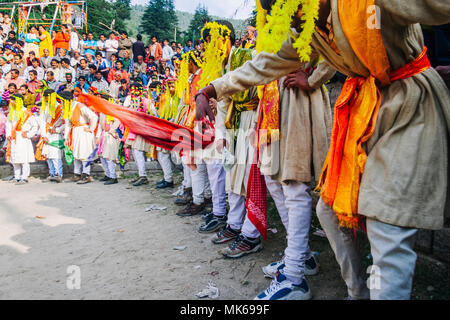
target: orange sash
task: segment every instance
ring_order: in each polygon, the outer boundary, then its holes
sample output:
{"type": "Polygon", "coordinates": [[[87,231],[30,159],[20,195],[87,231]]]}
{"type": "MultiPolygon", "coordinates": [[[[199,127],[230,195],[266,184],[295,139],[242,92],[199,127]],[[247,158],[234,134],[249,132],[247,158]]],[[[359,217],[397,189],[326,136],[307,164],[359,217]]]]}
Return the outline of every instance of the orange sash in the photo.
{"type": "Polygon", "coordinates": [[[76,103],[74,109],[73,107],[72,117],[71,121],[72,125],[69,132],[67,140],[68,147],[72,152],[73,150],[73,128],[83,126],[80,121],[81,113],[81,108],[80,108],[78,103],[76,103]]]}
{"type": "MultiPolygon", "coordinates": [[[[21,130],[23,126],[28,120],[32,115],[31,111],[27,109],[24,113],[23,117],[17,121],[17,122],[14,128],[11,133],[11,137],[12,141],[15,141],[17,136],[17,132],[21,131],[21,130]]],[[[11,141],[8,141],[7,149],[5,158],[7,162],[10,162],[11,156],[11,141]]]]}
{"type": "Polygon", "coordinates": [[[430,67],[426,54],[426,47],[417,59],[394,72],[390,73],[390,64],[379,28],[368,28],[367,22],[368,18],[367,7],[375,5],[375,0],[365,0],[357,1],[339,0],[338,5],[340,21],[346,37],[356,55],[370,72],[370,77],[362,77],[348,78],[335,105],[334,120],[330,147],[319,182],[318,188],[321,192],[322,199],[333,208],[342,227],[357,228],[361,225],[361,218],[358,214],[358,200],[361,179],[367,159],[367,155],[363,148],[363,144],[371,137],[375,129],[378,114],[381,104],[381,95],[378,86],[385,86],[396,80],[407,78],[422,72],[430,67]]]}
{"type": "MultiPolygon", "coordinates": [[[[42,151],[45,144],[44,139],[41,137],[39,141],[36,146],[35,158],[39,161],[44,161],[48,159],[46,157],[42,155],[42,151]]],[[[51,119],[50,123],[46,123],[46,132],[48,132],[50,127],[53,127],[57,120],[60,119],[62,112],[62,108],[60,104],[56,109],[54,118],[51,119]]]]}
{"type": "Polygon", "coordinates": [[[199,90],[198,86],[198,82],[200,81],[202,73],[202,71],[201,70],[198,74],[193,76],[189,91],[189,108],[184,125],[186,127],[192,129],[194,128],[194,124],[196,117],[196,106],[195,97],[197,94],[199,90]]]}

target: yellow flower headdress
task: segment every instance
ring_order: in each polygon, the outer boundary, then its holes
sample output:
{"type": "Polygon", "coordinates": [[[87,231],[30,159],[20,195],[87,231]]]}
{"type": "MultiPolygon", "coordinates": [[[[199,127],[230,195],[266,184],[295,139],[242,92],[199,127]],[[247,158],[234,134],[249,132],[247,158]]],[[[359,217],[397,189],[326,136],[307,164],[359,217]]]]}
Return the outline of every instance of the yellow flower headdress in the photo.
{"type": "Polygon", "coordinates": [[[178,111],[178,106],[180,99],[176,94],[173,97],[170,93],[169,87],[167,83],[165,92],[162,101],[164,103],[163,108],[164,109],[160,111],[160,117],[166,120],[175,119],[177,115],[178,111]]]}
{"type": "Polygon", "coordinates": [[[54,119],[56,108],[56,102],[57,94],[52,89],[52,92],[46,95],[46,90],[43,95],[41,103],[42,103],[41,112],[42,113],[44,112],[48,105],[49,109],[49,113],[54,119]]]}
{"type": "Polygon", "coordinates": [[[14,117],[14,113],[16,114],[16,118],[17,118],[19,122],[23,117],[23,111],[24,101],[22,97],[17,95],[13,95],[11,98],[10,103],[9,118],[11,122],[13,121],[14,117]],[[12,103],[13,99],[15,102],[15,108],[12,103]]]}
{"type": "Polygon", "coordinates": [[[59,95],[56,96],[63,101],[63,119],[66,120],[69,118],[72,112],[73,96],[70,94],[64,91],[59,95]]]}
{"type": "Polygon", "coordinates": [[[272,7],[270,16],[262,7],[259,0],[257,0],[257,41],[256,48],[258,52],[265,51],[269,53],[277,53],[281,48],[282,44],[290,30],[292,18],[298,11],[298,7],[301,5],[303,14],[301,18],[304,22],[302,26],[302,30],[299,36],[295,41],[293,45],[297,50],[301,62],[306,62],[310,61],[310,56],[312,51],[311,46],[312,37],[315,30],[315,22],[318,18],[320,0],[277,0],[272,7]]]}
{"type": "Polygon", "coordinates": [[[222,74],[223,63],[227,57],[227,45],[230,40],[231,30],[225,25],[214,22],[207,22],[202,30],[202,39],[204,36],[205,30],[209,30],[210,42],[205,44],[205,51],[203,57],[203,61],[202,68],[203,72],[198,84],[199,87],[203,87],[207,85],[212,81],[220,77],[222,74]]]}
{"type": "Polygon", "coordinates": [[[188,52],[182,55],[182,62],[180,68],[180,74],[179,72],[178,80],[176,86],[176,95],[180,98],[187,89],[188,91],[189,72],[189,68],[190,52],[188,52]]]}

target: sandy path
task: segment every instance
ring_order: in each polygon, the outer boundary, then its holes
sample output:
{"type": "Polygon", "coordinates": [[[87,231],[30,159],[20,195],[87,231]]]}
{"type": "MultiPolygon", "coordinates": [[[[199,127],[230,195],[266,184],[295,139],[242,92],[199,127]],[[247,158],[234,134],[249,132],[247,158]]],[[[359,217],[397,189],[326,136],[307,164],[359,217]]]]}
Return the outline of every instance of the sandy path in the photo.
{"type": "MultiPolygon", "coordinates": [[[[220,290],[220,299],[251,299],[270,284],[262,275],[261,267],[277,259],[284,248],[285,236],[282,226],[276,225],[278,233],[274,234],[270,232],[263,251],[237,260],[223,259],[217,252],[222,246],[215,246],[210,241],[211,234],[203,235],[197,232],[201,217],[181,218],[174,214],[177,208],[173,203],[172,191],[157,191],[151,186],[161,177],[153,173],[151,185],[138,188],[130,188],[127,180],[121,179],[119,185],[107,186],[97,182],[82,186],[67,182],[62,184],[45,183],[35,178],[28,185],[18,186],[5,182],[0,182],[0,299],[197,299],[194,294],[205,288],[209,280],[213,281],[220,290]],[[67,268],[72,265],[79,266],[81,275],[81,289],[69,290],[66,285],[68,276],[67,268]],[[166,211],[145,212],[144,209],[153,203],[168,206],[166,211]],[[188,246],[184,251],[173,250],[173,246],[188,246]]],[[[315,239],[313,250],[319,250],[322,269],[320,275],[309,278],[315,299],[342,299],[346,294],[333,257],[329,250],[317,249],[328,245],[324,239],[315,239]]]]}

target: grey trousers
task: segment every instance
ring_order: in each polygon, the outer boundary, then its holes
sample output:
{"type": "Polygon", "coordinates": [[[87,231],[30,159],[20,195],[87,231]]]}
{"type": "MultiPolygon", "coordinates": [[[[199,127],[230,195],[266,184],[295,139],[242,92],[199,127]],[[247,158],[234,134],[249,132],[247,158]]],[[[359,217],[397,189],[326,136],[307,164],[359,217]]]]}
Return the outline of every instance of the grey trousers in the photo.
{"type": "Polygon", "coordinates": [[[373,259],[373,264],[366,272],[363,268],[356,241],[352,237],[352,231],[339,226],[337,217],[330,207],[320,200],[317,206],[317,215],[333,250],[341,270],[341,274],[347,285],[349,297],[356,299],[389,300],[405,300],[410,299],[414,272],[417,256],[413,249],[416,238],[417,229],[407,228],[391,225],[372,219],[366,219],[367,233],[373,259]],[[371,275],[366,282],[366,273],[371,275]]]}

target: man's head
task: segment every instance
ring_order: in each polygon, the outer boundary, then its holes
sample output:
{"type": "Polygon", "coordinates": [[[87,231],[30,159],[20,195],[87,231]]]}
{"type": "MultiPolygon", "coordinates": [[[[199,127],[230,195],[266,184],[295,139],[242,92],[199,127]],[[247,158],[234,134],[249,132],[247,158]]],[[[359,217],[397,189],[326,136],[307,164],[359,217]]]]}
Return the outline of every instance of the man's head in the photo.
{"type": "Polygon", "coordinates": [[[37,68],[39,65],[39,60],[35,58],[31,60],[31,61],[33,68],[37,68]]]}
{"type": "Polygon", "coordinates": [[[21,85],[18,91],[21,95],[25,96],[26,95],[28,90],[28,86],[25,84],[23,85],[21,85]]]}
{"type": "Polygon", "coordinates": [[[68,58],[65,58],[61,59],[61,64],[63,68],[68,68],[70,63],[70,60],[68,58]]]}
{"type": "Polygon", "coordinates": [[[99,71],[98,70],[95,74],[95,76],[98,82],[99,80],[99,83],[102,79],[102,77],[103,77],[101,72],[99,71]]]}
{"type": "Polygon", "coordinates": [[[127,60],[129,59],[130,55],[129,51],[127,50],[125,50],[124,53],[124,59],[127,60]]]}
{"type": "Polygon", "coordinates": [[[115,34],[112,32],[110,32],[109,35],[109,39],[111,40],[115,40],[115,34]]]}
{"type": "Polygon", "coordinates": [[[188,40],[187,42],[187,46],[190,48],[192,48],[193,43],[192,40],[188,40]]]}
{"type": "Polygon", "coordinates": [[[44,57],[49,57],[49,50],[46,48],[43,49],[44,57]]]}
{"type": "Polygon", "coordinates": [[[30,81],[35,81],[37,78],[37,72],[34,70],[30,70],[29,73],[29,77],[30,81]]]}
{"type": "Polygon", "coordinates": [[[174,50],[175,50],[177,45],[176,42],[173,41],[171,44],[171,48],[174,50]]]}
{"type": "Polygon", "coordinates": [[[16,34],[15,31],[10,31],[8,34],[8,38],[11,40],[15,39],[16,34]]]}
{"type": "Polygon", "coordinates": [[[137,40],[138,41],[142,41],[142,36],[143,35],[139,34],[136,36],[137,40]]]}
{"type": "Polygon", "coordinates": [[[122,31],[121,34],[121,38],[123,39],[127,39],[128,35],[129,34],[125,31],[122,31]]]}
{"type": "Polygon", "coordinates": [[[157,37],[156,36],[152,36],[152,38],[151,39],[153,44],[155,44],[157,41],[157,37]]]}
{"type": "Polygon", "coordinates": [[[74,50],[73,53],[75,59],[78,60],[81,56],[80,51],[76,50],[74,50]]]}
{"type": "Polygon", "coordinates": [[[254,33],[255,35],[256,28],[252,26],[248,26],[247,28],[246,35],[248,40],[252,40],[254,37],[254,33]]]}
{"type": "Polygon", "coordinates": [[[88,52],[89,53],[85,53],[85,56],[88,61],[92,61],[93,59],[92,54],[88,52]]]}
{"type": "Polygon", "coordinates": [[[119,73],[115,73],[114,75],[114,79],[115,81],[120,82],[122,75],[119,73]]]}
{"type": "Polygon", "coordinates": [[[102,61],[102,54],[100,52],[96,52],[95,57],[95,58],[98,62],[102,61]]]}
{"type": "Polygon", "coordinates": [[[138,63],[141,64],[143,63],[144,59],[142,55],[139,55],[137,58],[138,63]]]}
{"type": "Polygon", "coordinates": [[[175,81],[169,81],[168,84],[169,91],[172,96],[175,94],[176,84],[175,86],[175,81]]]}
{"type": "Polygon", "coordinates": [[[120,71],[123,69],[123,62],[119,60],[119,61],[116,62],[116,68],[119,72],[120,71]]]}
{"type": "Polygon", "coordinates": [[[92,32],[89,32],[88,35],[88,40],[93,40],[94,36],[92,32]]]}
{"type": "Polygon", "coordinates": [[[154,56],[149,56],[148,60],[149,64],[153,64],[155,60],[154,56]]]}
{"type": "Polygon", "coordinates": [[[17,87],[14,83],[10,83],[8,86],[8,90],[10,94],[14,94],[17,89],[17,87]]]}
{"type": "Polygon", "coordinates": [[[22,63],[22,56],[18,54],[14,56],[14,62],[16,65],[20,65],[18,64],[22,63]]]}
{"type": "Polygon", "coordinates": [[[102,33],[100,36],[100,40],[104,42],[105,40],[106,42],[106,38],[105,34],[102,33]]]}
{"type": "Polygon", "coordinates": [[[163,45],[166,46],[169,44],[169,40],[168,39],[164,39],[163,41],[163,45]]]}
{"type": "Polygon", "coordinates": [[[67,53],[66,49],[62,48],[59,48],[59,56],[62,57],[66,57],[66,53],[67,53]]]}
{"type": "Polygon", "coordinates": [[[80,66],[83,70],[84,69],[87,67],[87,63],[86,59],[82,58],[81,60],[80,58],[80,66]]]}
{"type": "Polygon", "coordinates": [[[73,78],[71,73],[66,73],[65,76],[67,83],[72,83],[73,78]]]}
{"type": "Polygon", "coordinates": [[[86,78],[84,76],[80,76],[78,80],[80,84],[81,88],[83,88],[86,82],[86,78]]]}
{"type": "Polygon", "coordinates": [[[50,81],[54,81],[54,75],[53,71],[48,71],[47,74],[47,80],[50,81]]]}
{"type": "Polygon", "coordinates": [[[96,66],[94,64],[90,64],[89,67],[89,71],[91,75],[95,75],[95,74],[97,70],[96,66]]]}
{"type": "Polygon", "coordinates": [[[4,66],[7,62],[7,59],[4,57],[0,57],[0,66],[4,66]]]}
{"type": "Polygon", "coordinates": [[[19,70],[15,69],[12,69],[11,72],[11,79],[15,80],[16,79],[18,78],[20,73],[19,70]]]}
{"type": "Polygon", "coordinates": [[[112,54],[110,58],[111,62],[116,62],[118,60],[118,56],[116,54],[112,54]]]}

